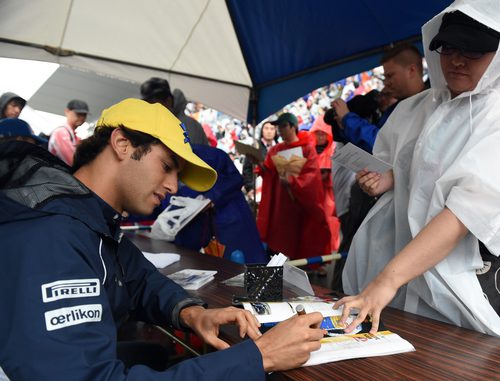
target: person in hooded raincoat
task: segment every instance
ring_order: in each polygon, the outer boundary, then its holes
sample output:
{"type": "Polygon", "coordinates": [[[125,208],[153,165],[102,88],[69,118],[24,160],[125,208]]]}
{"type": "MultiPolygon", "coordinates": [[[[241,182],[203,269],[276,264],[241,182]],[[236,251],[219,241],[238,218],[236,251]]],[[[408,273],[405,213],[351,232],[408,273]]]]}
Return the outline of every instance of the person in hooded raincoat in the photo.
{"type": "Polygon", "coordinates": [[[262,241],[268,244],[269,248],[275,252],[281,252],[292,259],[313,257],[328,254],[331,240],[331,235],[324,206],[324,194],[318,158],[313,141],[308,132],[302,131],[297,133],[298,121],[294,114],[284,112],[273,124],[277,125],[283,142],[271,147],[262,166],[263,185],[262,190],[262,199],[258,211],[257,224],[262,241]],[[282,178],[274,161],[277,156],[281,156],[285,150],[294,149],[300,152],[301,157],[294,162],[303,161],[300,171],[293,175],[286,172],[282,178]]]}
{"type": "Polygon", "coordinates": [[[311,135],[315,142],[316,150],[318,154],[318,160],[321,173],[324,196],[324,207],[331,235],[330,252],[338,250],[340,241],[340,223],[336,213],[336,208],[333,190],[332,175],[332,162],[331,158],[335,149],[335,143],[333,140],[332,130],[331,126],[325,123],[322,114],[314,122],[310,130],[311,135]]]}
{"type": "Polygon", "coordinates": [[[6,92],[0,96],[0,119],[9,118],[18,118],[21,112],[27,103],[25,99],[16,94],[12,92],[6,92]]]}
{"type": "Polygon", "coordinates": [[[344,306],[344,316],[354,307],[360,311],[357,319],[347,328],[347,332],[368,315],[372,315],[373,331],[377,330],[381,310],[389,303],[397,308],[479,331],[487,334],[500,336],[500,317],[485,296],[476,272],[483,267],[478,245],[479,239],[496,258],[500,253],[500,174],[498,170],[500,134],[500,55],[498,51],[500,24],[500,8],[497,1],[483,0],[472,2],[458,0],[423,26],[423,42],[430,75],[431,88],[400,103],[377,138],[374,150],[375,156],[391,163],[394,170],[381,174],[360,172],[357,176],[362,187],[371,194],[383,194],[367,216],[354,238],[343,275],[344,290],[349,294],[360,294],[341,299],[335,307],[344,306]]]}

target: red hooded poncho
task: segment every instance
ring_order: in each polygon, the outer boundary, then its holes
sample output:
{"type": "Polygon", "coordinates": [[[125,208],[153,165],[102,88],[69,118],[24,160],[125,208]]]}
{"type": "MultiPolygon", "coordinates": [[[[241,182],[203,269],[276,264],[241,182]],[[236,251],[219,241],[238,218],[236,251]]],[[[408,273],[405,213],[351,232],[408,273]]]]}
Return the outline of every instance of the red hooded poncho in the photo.
{"type": "Polygon", "coordinates": [[[263,241],[267,243],[272,250],[281,252],[293,259],[330,254],[331,234],[324,205],[324,193],[318,159],[313,141],[307,132],[298,132],[299,141],[289,144],[281,143],[270,148],[264,163],[262,195],[257,221],[258,228],[263,241]],[[307,159],[298,176],[288,176],[288,184],[283,183],[280,179],[272,158],[279,152],[294,147],[301,147],[303,156],[307,159]]]}
{"type": "Polygon", "coordinates": [[[340,242],[340,234],[339,236],[340,224],[338,217],[337,219],[336,213],[331,170],[332,165],[331,158],[335,149],[335,143],[333,140],[332,127],[324,122],[323,116],[318,116],[310,130],[313,140],[316,145],[316,136],[315,131],[321,131],[327,134],[327,145],[321,154],[318,155],[320,169],[323,169],[322,178],[322,182],[324,193],[324,208],[326,212],[331,234],[331,251],[335,251],[338,249],[340,242]]]}

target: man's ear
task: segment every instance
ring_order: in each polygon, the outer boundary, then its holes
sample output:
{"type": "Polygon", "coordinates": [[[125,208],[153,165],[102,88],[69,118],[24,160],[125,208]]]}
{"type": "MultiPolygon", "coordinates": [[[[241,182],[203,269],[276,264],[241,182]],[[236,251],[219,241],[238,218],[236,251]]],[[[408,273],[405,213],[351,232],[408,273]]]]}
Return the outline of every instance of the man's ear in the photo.
{"type": "Polygon", "coordinates": [[[418,74],[418,72],[417,65],[412,63],[413,64],[408,65],[407,70],[408,68],[409,75],[413,77],[414,76],[418,74]]]}
{"type": "Polygon", "coordinates": [[[132,154],[133,148],[129,139],[125,136],[120,128],[115,128],[112,132],[110,138],[110,145],[117,158],[120,160],[122,160],[128,157],[132,154]]]}

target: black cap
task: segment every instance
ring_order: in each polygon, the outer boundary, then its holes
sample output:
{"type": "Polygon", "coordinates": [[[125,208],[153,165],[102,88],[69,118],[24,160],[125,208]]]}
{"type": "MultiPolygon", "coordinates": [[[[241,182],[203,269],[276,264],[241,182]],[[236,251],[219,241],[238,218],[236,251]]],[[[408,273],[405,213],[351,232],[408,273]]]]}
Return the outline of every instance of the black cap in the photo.
{"type": "Polygon", "coordinates": [[[298,126],[298,120],[296,116],[294,114],[290,113],[282,113],[276,120],[271,122],[271,124],[278,126],[280,126],[286,123],[290,123],[289,124],[294,126],[298,126]]]}
{"type": "Polygon", "coordinates": [[[75,112],[75,113],[88,114],[89,112],[89,108],[86,102],[79,100],[75,99],[70,101],[67,105],[67,109],[68,109],[75,112]]]}
{"type": "Polygon", "coordinates": [[[479,22],[459,11],[447,13],[443,16],[441,25],[438,33],[432,40],[429,46],[430,51],[436,50],[444,44],[448,44],[452,46],[466,51],[483,53],[488,52],[493,52],[497,50],[500,38],[500,33],[479,22]]]}
{"type": "Polygon", "coordinates": [[[149,102],[153,101],[163,100],[172,96],[169,83],[167,80],[160,78],[156,77],[152,77],[143,83],[140,88],[142,99],[149,102]]]}

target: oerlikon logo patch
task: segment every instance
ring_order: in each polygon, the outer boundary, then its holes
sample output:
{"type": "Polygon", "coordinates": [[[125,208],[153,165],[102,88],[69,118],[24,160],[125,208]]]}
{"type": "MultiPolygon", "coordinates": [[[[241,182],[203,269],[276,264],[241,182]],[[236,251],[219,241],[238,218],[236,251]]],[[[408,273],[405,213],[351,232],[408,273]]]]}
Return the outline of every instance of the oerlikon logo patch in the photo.
{"type": "Polygon", "coordinates": [[[102,304],[88,304],[86,305],[81,305],[57,309],[45,312],[45,320],[47,331],[51,331],[88,322],[99,322],[102,318],[102,304]]]}

